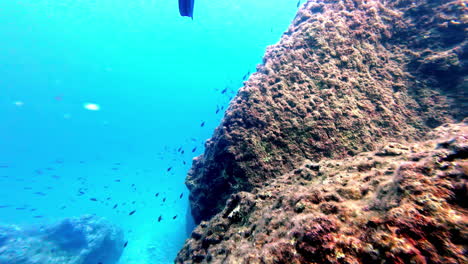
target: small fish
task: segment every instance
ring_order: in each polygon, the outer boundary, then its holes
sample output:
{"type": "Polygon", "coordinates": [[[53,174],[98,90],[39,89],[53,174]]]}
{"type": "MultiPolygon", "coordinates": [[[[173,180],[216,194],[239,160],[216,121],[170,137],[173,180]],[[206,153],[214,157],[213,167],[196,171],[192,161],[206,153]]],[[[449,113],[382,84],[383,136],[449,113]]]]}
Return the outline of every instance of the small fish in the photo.
{"type": "Polygon", "coordinates": [[[192,149],[192,153],[196,151],[197,149],[197,147],[195,147],[192,149]]]}
{"type": "Polygon", "coordinates": [[[182,149],[181,154],[184,154],[185,151],[183,150],[182,149]]]}
{"type": "Polygon", "coordinates": [[[205,123],[205,121],[203,121],[200,125],[200,127],[204,127],[205,123]]]}
{"type": "Polygon", "coordinates": [[[174,221],[177,217],[177,216],[178,215],[173,216],[172,220],[173,219],[174,221]]]}
{"type": "Polygon", "coordinates": [[[115,204],[112,209],[116,209],[118,205],[119,204],[115,204]]]}
{"type": "Polygon", "coordinates": [[[183,193],[181,193],[179,197],[181,199],[183,197],[183,193]]]}
{"type": "Polygon", "coordinates": [[[168,167],[170,168],[167,168],[167,172],[171,171],[172,167],[168,167]]]}
{"type": "Polygon", "coordinates": [[[179,147],[177,151],[178,152],[180,152],[182,149],[182,147],[179,147]]]}
{"type": "Polygon", "coordinates": [[[300,0],[298,0],[296,8],[297,7],[301,6],[300,5],[300,0]]]}
{"type": "Polygon", "coordinates": [[[183,161],[183,164],[186,165],[186,163],[187,162],[183,161]]]}
{"type": "Polygon", "coordinates": [[[0,209],[5,208],[11,207],[8,205],[0,205],[0,209]]]}
{"type": "Polygon", "coordinates": [[[158,218],[158,222],[160,222],[162,220],[162,216],[161,214],[158,218]]]}
{"type": "Polygon", "coordinates": [[[158,191],[155,195],[155,197],[158,197],[159,196],[159,192],[158,191]]]}
{"type": "Polygon", "coordinates": [[[15,210],[24,210],[27,208],[23,207],[19,207],[15,208],[15,210]]]}
{"type": "Polygon", "coordinates": [[[0,168],[9,168],[9,165],[0,165],[0,168]]]}
{"type": "Polygon", "coordinates": [[[220,109],[218,108],[215,113],[216,114],[218,114],[220,111],[220,109]]]}
{"type": "Polygon", "coordinates": [[[115,182],[121,182],[121,180],[120,179],[116,179],[116,180],[113,181],[115,182]]]}
{"type": "Polygon", "coordinates": [[[136,211],[137,210],[134,210],[130,212],[129,215],[129,216],[133,215],[136,211]]]}
{"type": "Polygon", "coordinates": [[[164,199],[161,201],[165,202],[166,200],[166,198],[162,198],[164,199]]]}
{"type": "Polygon", "coordinates": [[[119,170],[119,168],[113,167],[114,168],[110,168],[115,171],[118,170],[119,170]]]}
{"type": "Polygon", "coordinates": [[[34,194],[42,196],[45,196],[47,194],[43,192],[34,192],[34,194]]]}
{"type": "Polygon", "coordinates": [[[97,199],[95,198],[91,198],[88,200],[93,201],[97,201],[97,199]]]}
{"type": "Polygon", "coordinates": [[[34,218],[43,218],[43,216],[41,215],[38,215],[34,216],[34,218]]]}
{"type": "Polygon", "coordinates": [[[128,241],[126,241],[123,246],[124,249],[128,244],[128,241]]]}

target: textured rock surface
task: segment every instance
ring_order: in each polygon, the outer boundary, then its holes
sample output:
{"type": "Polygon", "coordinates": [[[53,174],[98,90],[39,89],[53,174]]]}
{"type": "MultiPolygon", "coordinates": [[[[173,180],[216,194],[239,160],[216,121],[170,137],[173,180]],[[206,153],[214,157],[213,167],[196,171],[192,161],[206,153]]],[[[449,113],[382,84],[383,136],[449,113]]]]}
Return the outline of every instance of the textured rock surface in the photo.
{"type": "Polygon", "coordinates": [[[97,263],[110,264],[117,263],[123,251],[123,231],[104,220],[93,216],[85,216],[80,218],[72,218],[66,219],[57,224],[51,226],[41,227],[40,229],[28,230],[15,226],[0,226],[0,264],[99,264],[97,263]]]}
{"type": "Polygon", "coordinates": [[[241,192],[232,195],[223,211],[208,222],[204,221],[195,229],[176,259],[177,263],[378,263],[467,263],[468,235],[468,124],[443,125],[428,135],[431,140],[414,143],[388,143],[375,151],[361,153],[353,157],[338,159],[325,158],[318,162],[305,161],[295,169],[271,181],[268,186],[257,188],[251,193],[241,192]]]}
{"type": "Polygon", "coordinates": [[[264,58],[264,62],[240,90],[232,102],[222,122],[206,145],[205,154],[195,159],[186,181],[191,192],[190,197],[192,212],[197,223],[210,218],[222,210],[231,194],[241,191],[249,192],[301,165],[305,160],[318,161],[324,158],[344,158],[375,149],[379,144],[392,140],[419,140],[426,132],[443,123],[459,121],[467,115],[467,84],[465,78],[468,69],[466,60],[468,49],[466,34],[468,20],[465,1],[429,0],[366,0],[310,0],[301,8],[292,24],[277,45],[268,48],[264,58]]]}
{"type": "Polygon", "coordinates": [[[309,0],[299,11],[293,23],[277,45],[268,48],[263,63],[234,98],[222,122],[206,145],[205,153],[195,159],[186,181],[189,188],[192,212],[198,225],[176,258],[178,263],[467,263],[468,225],[468,125],[459,122],[467,116],[468,105],[467,64],[468,45],[467,40],[468,10],[465,1],[437,0],[309,0]]]}

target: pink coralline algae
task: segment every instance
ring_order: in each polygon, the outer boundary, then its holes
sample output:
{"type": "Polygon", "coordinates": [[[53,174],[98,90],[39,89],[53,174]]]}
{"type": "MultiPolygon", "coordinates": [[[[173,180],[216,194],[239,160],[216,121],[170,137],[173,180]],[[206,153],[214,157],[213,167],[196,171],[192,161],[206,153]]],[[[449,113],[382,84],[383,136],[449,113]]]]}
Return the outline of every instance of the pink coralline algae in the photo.
{"type": "Polygon", "coordinates": [[[234,98],[224,118],[206,145],[205,153],[195,159],[186,180],[189,189],[192,213],[198,225],[177,257],[176,263],[467,263],[467,154],[467,125],[468,93],[466,78],[468,45],[467,40],[468,10],[465,1],[421,0],[309,0],[299,11],[291,25],[276,45],[268,47],[263,62],[234,98]]]}

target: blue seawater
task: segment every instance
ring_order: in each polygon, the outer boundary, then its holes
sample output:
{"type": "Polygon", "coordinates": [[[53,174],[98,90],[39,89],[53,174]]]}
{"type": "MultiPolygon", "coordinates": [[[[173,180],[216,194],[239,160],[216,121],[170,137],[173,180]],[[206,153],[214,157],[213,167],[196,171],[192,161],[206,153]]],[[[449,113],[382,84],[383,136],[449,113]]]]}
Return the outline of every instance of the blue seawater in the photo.
{"type": "Polygon", "coordinates": [[[297,12],[296,0],[241,0],[235,1],[195,0],[194,19],[179,16],[177,0],[9,0],[0,3],[0,224],[32,225],[53,223],[65,218],[93,214],[107,219],[123,229],[128,243],[119,263],[171,263],[192,228],[188,205],[188,191],[183,183],[193,157],[203,153],[205,140],[212,135],[232,97],[243,84],[243,77],[260,63],[266,47],[276,43],[297,12]]]}

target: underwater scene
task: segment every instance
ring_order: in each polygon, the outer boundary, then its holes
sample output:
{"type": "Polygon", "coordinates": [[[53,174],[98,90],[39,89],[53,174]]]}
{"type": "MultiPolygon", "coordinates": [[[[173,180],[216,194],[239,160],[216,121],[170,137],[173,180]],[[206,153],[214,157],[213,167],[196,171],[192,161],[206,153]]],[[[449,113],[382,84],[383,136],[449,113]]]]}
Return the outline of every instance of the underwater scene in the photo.
{"type": "Polygon", "coordinates": [[[0,219],[0,264],[163,264],[170,263],[283,264],[468,263],[468,3],[464,0],[263,0],[252,1],[152,0],[9,0],[0,2],[0,219]]]}
{"type": "MultiPolygon", "coordinates": [[[[0,2],[0,124],[0,221],[2,225],[0,263],[117,263],[117,257],[103,255],[115,245],[108,245],[101,249],[80,246],[79,239],[88,239],[88,235],[74,239],[73,235],[80,236],[80,225],[93,227],[100,219],[83,220],[84,214],[107,218],[110,227],[103,226],[103,231],[114,227],[121,233],[111,240],[123,253],[118,263],[171,263],[193,227],[188,205],[188,193],[184,180],[193,158],[203,152],[204,144],[221,119],[231,99],[262,59],[266,46],[277,42],[297,11],[296,2],[280,0],[273,5],[268,1],[237,1],[233,3],[222,1],[208,1],[197,3],[194,19],[180,16],[177,1],[129,1],[125,0],[79,1],[71,0],[19,1],[13,0],[0,2]],[[65,219],[75,219],[70,230],[58,231],[68,253],[63,255],[50,253],[56,245],[43,246],[48,240],[17,232],[17,227],[36,230],[53,227],[65,219]],[[37,241],[18,241],[21,235],[37,241]],[[83,247],[90,251],[79,253],[83,247]]],[[[49,234],[42,230],[40,236],[49,234]]]]}

